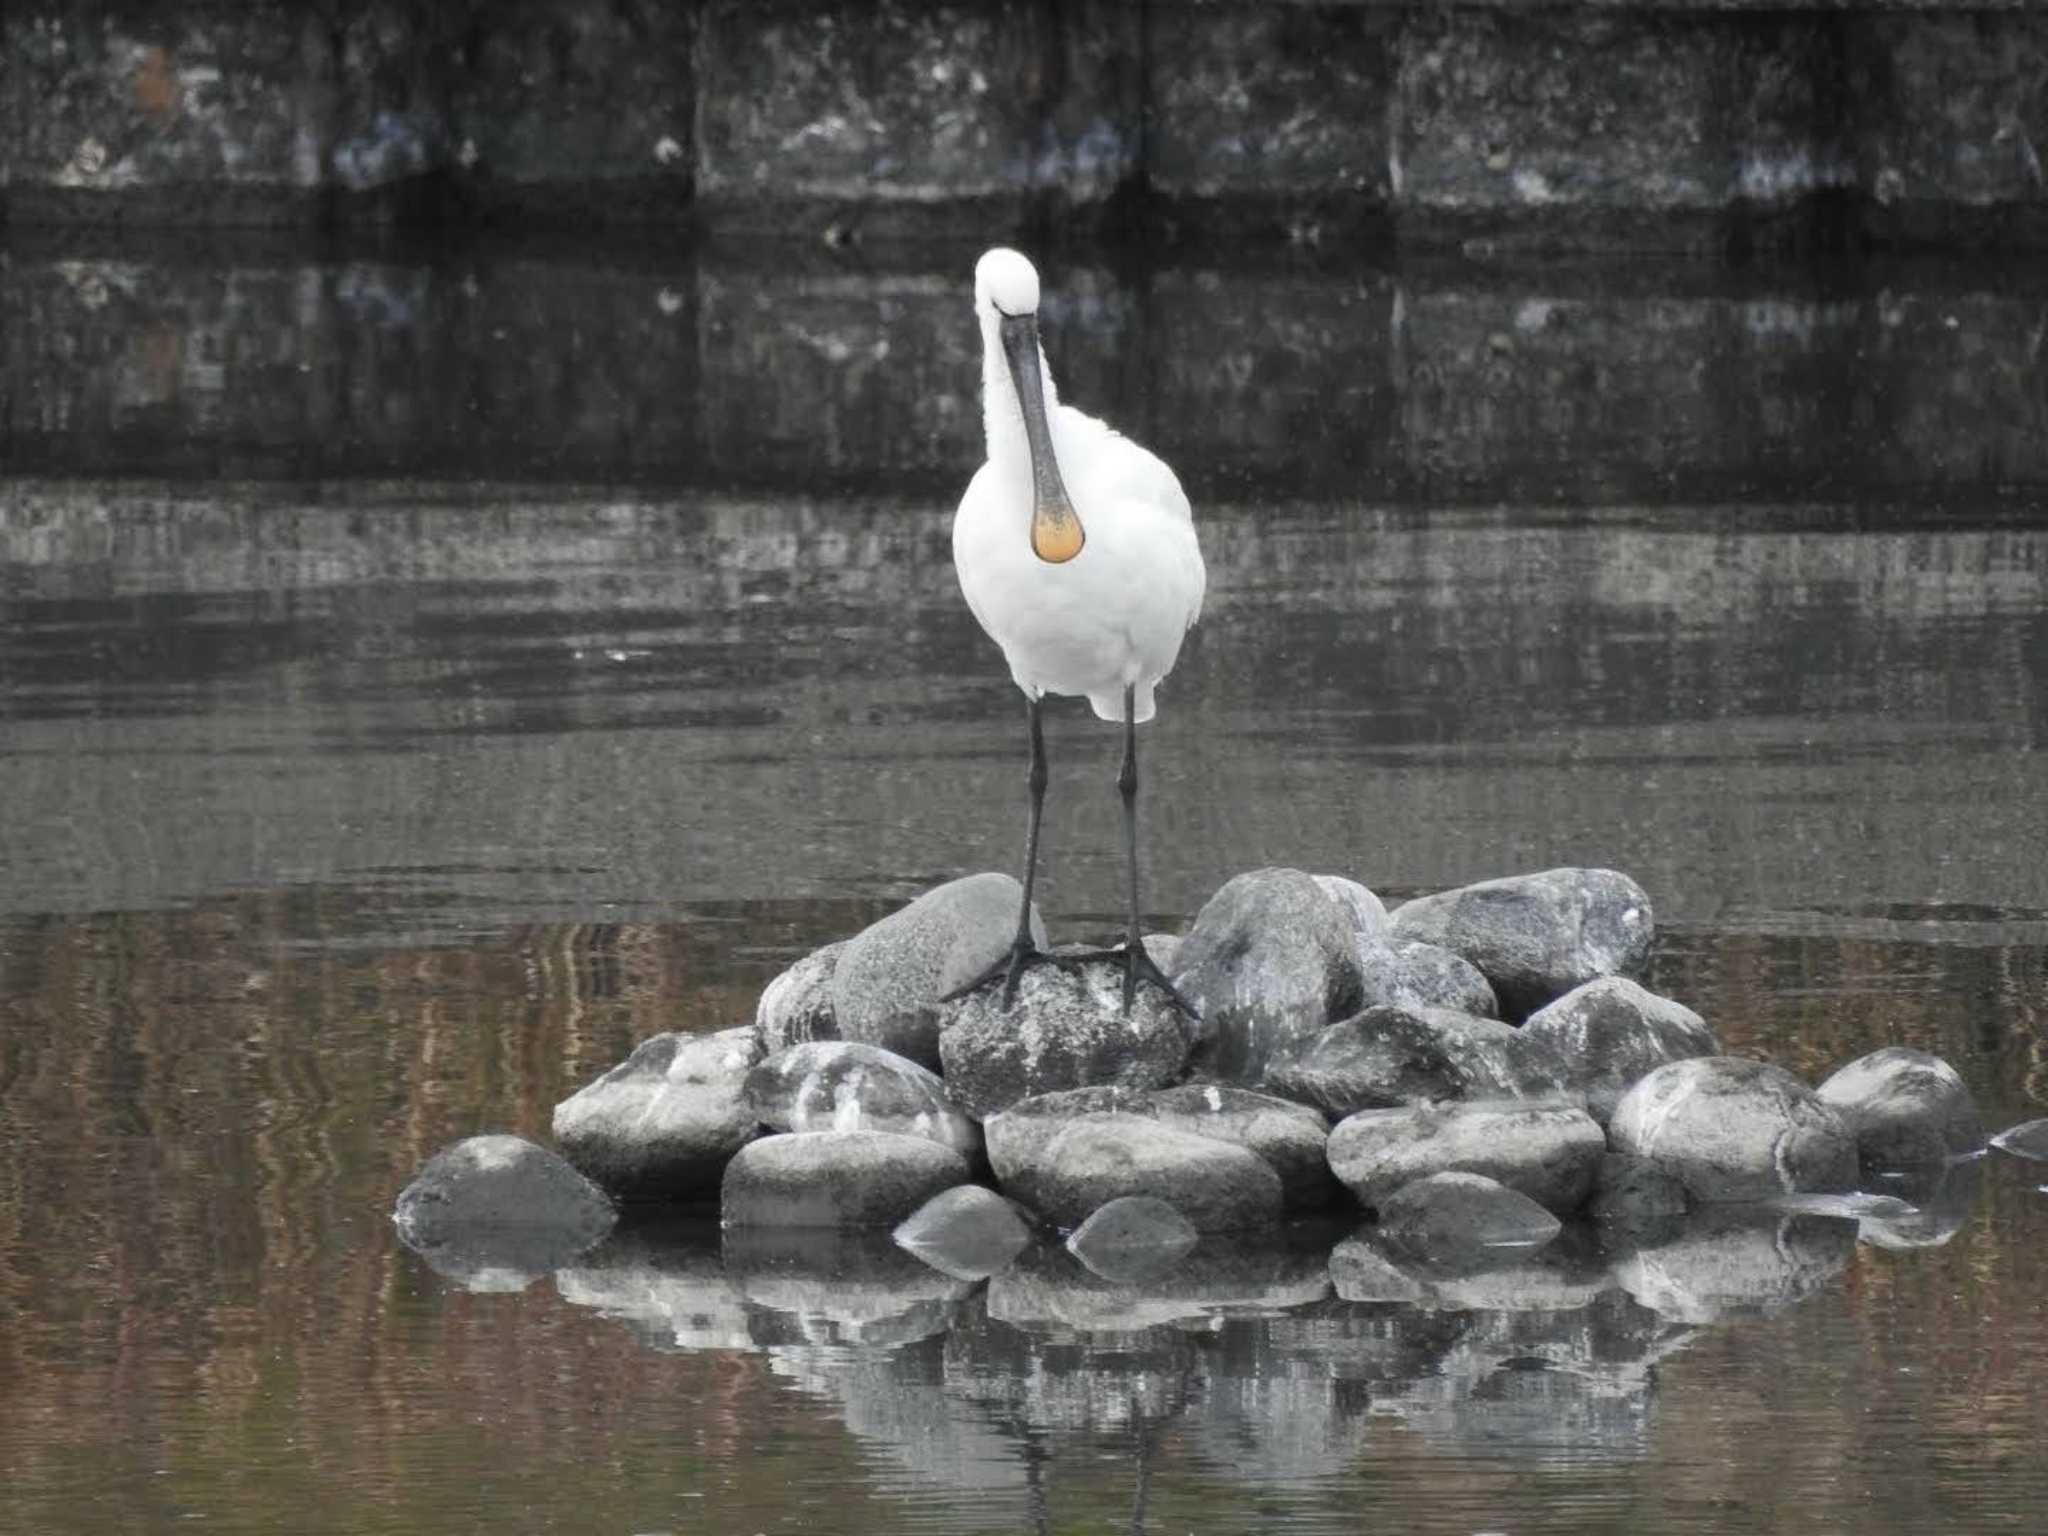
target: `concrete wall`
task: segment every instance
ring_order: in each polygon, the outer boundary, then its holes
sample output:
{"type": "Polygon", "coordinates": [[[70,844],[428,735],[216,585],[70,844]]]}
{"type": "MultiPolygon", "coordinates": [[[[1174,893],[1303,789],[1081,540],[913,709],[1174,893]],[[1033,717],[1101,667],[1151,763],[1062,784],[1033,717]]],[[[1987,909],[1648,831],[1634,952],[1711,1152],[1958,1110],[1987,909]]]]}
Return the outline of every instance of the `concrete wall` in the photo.
{"type": "Polygon", "coordinates": [[[1614,0],[1327,4],[1176,0],[519,0],[416,6],[393,0],[12,1],[0,25],[0,207],[13,225],[107,222],[320,225],[472,219],[686,223],[857,238],[1038,223],[1126,232],[1248,231],[1305,242],[1384,238],[1485,247],[1520,243],[1744,249],[1848,240],[2026,246],[2048,243],[2048,7],[2015,0],[1614,0]]]}
{"type": "MultiPolygon", "coordinates": [[[[2034,263],[1874,262],[1853,285],[1721,274],[1685,258],[1497,264],[1420,257],[1395,263],[1305,262],[1289,252],[1259,265],[1176,262],[1135,274],[1086,261],[1047,258],[1047,347],[1064,396],[1164,453],[1202,501],[1237,497],[1584,505],[1766,499],[1974,506],[2048,498],[2048,273],[2034,263]]],[[[970,248],[897,255],[654,247],[549,253],[522,242],[437,252],[430,262],[269,254],[244,238],[152,256],[17,252],[0,270],[0,459],[13,473],[358,477],[388,474],[753,487],[797,495],[833,488],[952,497],[982,451],[970,248]]]]}

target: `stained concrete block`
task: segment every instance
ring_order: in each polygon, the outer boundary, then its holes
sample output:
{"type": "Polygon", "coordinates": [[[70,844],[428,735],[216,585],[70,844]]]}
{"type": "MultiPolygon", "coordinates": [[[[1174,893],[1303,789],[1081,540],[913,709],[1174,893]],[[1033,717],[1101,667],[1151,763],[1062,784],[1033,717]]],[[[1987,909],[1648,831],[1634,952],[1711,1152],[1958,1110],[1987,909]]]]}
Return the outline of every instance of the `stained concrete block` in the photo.
{"type": "Polygon", "coordinates": [[[674,222],[686,216],[693,168],[695,7],[658,0],[519,0],[498,7],[456,48],[451,100],[453,155],[458,180],[467,195],[492,212],[587,217],[607,221],[674,222]]]}
{"type": "Polygon", "coordinates": [[[1146,171],[1151,186],[1160,193],[1197,198],[1360,197],[1384,204],[1388,196],[1387,111],[1393,84],[1399,12],[1371,7],[1227,3],[1168,7],[1154,16],[1147,62],[1150,110],[1146,171]]]}
{"type": "Polygon", "coordinates": [[[1961,14],[1872,13],[1846,18],[1844,48],[1861,186],[1874,203],[1865,220],[1873,234],[1920,241],[1974,240],[1997,232],[2001,210],[2015,235],[2048,235],[2048,20],[2042,14],[1998,11],[1961,14]]]}
{"type": "Polygon", "coordinates": [[[776,0],[764,5],[726,2],[706,9],[700,42],[697,186],[710,205],[728,212],[811,201],[921,206],[994,200],[1012,204],[1037,191],[1079,202],[1102,198],[1132,174],[1139,123],[1138,13],[1131,7],[1096,2],[1061,8],[1026,0],[981,5],[968,0],[925,6],[902,0],[776,0]]]}
{"type": "Polygon", "coordinates": [[[23,2],[0,11],[0,182],[8,218],[16,223],[132,220],[189,224],[287,221],[304,215],[322,181],[328,105],[313,85],[325,67],[329,40],[317,16],[275,4],[255,8],[209,2],[124,14],[98,9],[23,2]]]}
{"type": "Polygon", "coordinates": [[[1851,166],[1830,120],[1833,36],[1825,19],[1800,15],[1747,17],[1738,23],[1708,12],[1672,14],[1560,8],[1526,12],[1452,10],[1409,12],[1401,36],[1391,187],[1404,235],[1504,223],[1598,230],[1625,244],[1657,239],[1639,220],[1652,213],[1684,221],[1720,213],[1737,200],[1771,209],[1848,184],[1851,166]]]}

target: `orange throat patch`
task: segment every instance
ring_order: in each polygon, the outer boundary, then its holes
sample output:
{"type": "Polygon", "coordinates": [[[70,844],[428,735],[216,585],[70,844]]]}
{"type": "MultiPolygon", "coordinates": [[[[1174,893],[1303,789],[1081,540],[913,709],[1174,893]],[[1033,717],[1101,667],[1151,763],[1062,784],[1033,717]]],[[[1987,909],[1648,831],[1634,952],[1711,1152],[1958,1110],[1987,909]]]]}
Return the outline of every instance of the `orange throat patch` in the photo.
{"type": "Polygon", "coordinates": [[[1035,509],[1031,526],[1031,548],[1038,558],[1049,563],[1066,563],[1079,554],[1085,542],[1085,532],[1077,515],[1069,507],[1039,502],[1035,509]]]}

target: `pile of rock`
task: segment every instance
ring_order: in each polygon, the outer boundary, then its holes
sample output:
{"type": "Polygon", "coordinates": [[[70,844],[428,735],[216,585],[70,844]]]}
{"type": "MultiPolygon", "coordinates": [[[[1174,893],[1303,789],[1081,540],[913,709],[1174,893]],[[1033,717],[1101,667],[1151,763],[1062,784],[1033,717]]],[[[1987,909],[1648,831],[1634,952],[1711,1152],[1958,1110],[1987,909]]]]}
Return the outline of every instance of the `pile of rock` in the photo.
{"type": "MultiPolygon", "coordinates": [[[[1113,1269],[1181,1251],[1192,1233],[1253,1229],[1349,1199],[1378,1217],[1382,1239],[1428,1253],[1540,1245],[1580,1213],[1638,1228],[1703,1207],[1852,1192],[1878,1169],[1936,1164],[1981,1150],[1984,1134],[1965,1086],[1943,1061],[1892,1047],[1847,1065],[1815,1091],[1773,1065],[1727,1056],[1698,1014],[1641,986],[1655,933],[1650,901],[1634,880],[1608,869],[1561,869],[1474,884],[1388,909],[1365,887],[1339,877],[1268,868],[1234,877],[1202,909],[1186,936],[1146,942],[1200,1017],[1190,1022],[1150,987],[1123,1013],[1120,966],[1094,959],[1031,968],[1008,1010],[994,987],[947,999],[1007,951],[1021,893],[1009,876],[982,873],[941,886],[858,934],[805,957],[764,990],[754,1023],[704,1037],[661,1035],[556,1108],[555,1138],[598,1202],[716,1204],[727,1229],[899,1227],[902,1244],[953,1276],[996,1274],[1023,1246],[1033,1223],[1072,1230],[1083,1262],[1113,1269]]],[[[463,1203],[440,1160],[399,1202],[403,1228],[445,1231],[463,1203]]],[[[570,1168],[497,1150],[485,1161],[499,1180],[514,1161],[544,1169],[553,1209],[570,1168]]]]}

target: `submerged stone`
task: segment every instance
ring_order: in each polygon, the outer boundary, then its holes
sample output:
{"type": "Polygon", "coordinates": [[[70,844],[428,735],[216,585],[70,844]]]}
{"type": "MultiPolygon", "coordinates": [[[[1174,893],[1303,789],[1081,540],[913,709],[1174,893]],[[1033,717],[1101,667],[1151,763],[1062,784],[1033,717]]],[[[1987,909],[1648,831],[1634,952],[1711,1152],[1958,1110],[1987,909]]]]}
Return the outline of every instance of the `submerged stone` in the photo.
{"type": "Polygon", "coordinates": [[[1929,1052],[1893,1045],[1870,1053],[1841,1067],[1816,1089],[1818,1096],[1841,1113],[1855,1137],[1861,1163],[1866,1170],[1905,1168],[1978,1152],[1986,1145],[1982,1123],[1968,1088],[1951,1065],[1929,1052]]]}
{"type": "Polygon", "coordinates": [[[631,1202],[709,1200],[730,1157],[759,1133],[759,1121],[743,1092],[748,1072],[761,1055],[760,1035],[749,1025],[704,1036],[669,1033],[648,1038],[622,1063],[556,1106],[553,1117],[554,1134],[568,1160],[619,1198],[631,1202]]]}
{"type": "Polygon", "coordinates": [[[1481,1251],[1538,1247],[1554,1239],[1562,1227],[1557,1217],[1530,1198],[1483,1175],[1447,1171],[1418,1179],[1381,1198],[1378,1204],[1378,1237],[1434,1263],[1455,1264],[1479,1256],[1481,1251]]]}
{"type": "Polygon", "coordinates": [[[977,1185],[961,1185],[934,1196],[895,1228],[891,1237],[901,1247],[945,1274],[964,1280],[981,1280],[1004,1269],[1031,1240],[1031,1227],[1010,1201],[991,1189],[977,1185]]]}
{"type": "Polygon", "coordinates": [[[1152,1196],[1136,1195],[1110,1200],[1090,1214],[1069,1236],[1065,1246],[1089,1271],[1114,1282],[1138,1283],[1161,1273],[1187,1253],[1200,1240],[1197,1230],[1174,1205],[1152,1196]]]}
{"type": "Polygon", "coordinates": [[[392,1218],[401,1238],[440,1272],[475,1290],[516,1290],[571,1259],[600,1240],[613,1226],[617,1212],[605,1193],[556,1153],[514,1135],[486,1135],[467,1138],[436,1153],[398,1196],[392,1218]]]}
{"type": "Polygon", "coordinates": [[[980,1129],[957,1107],[939,1076],[894,1052],[857,1042],[823,1041],[796,1045],[757,1064],[745,1079],[745,1097],[760,1121],[774,1131],[869,1130],[924,1137],[973,1158],[981,1147],[980,1129]]]}
{"type": "Polygon", "coordinates": [[[2010,1155],[2033,1160],[2048,1161],[2048,1117],[2020,1123],[2008,1128],[1991,1137],[1988,1144],[2010,1155]]]}
{"type": "Polygon", "coordinates": [[[1202,907],[1176,955],[1173,982],[1200,1013],[1190,1060],[1199,1070],[1227,1080],[1257,1083],[1269,1059],[1290,1053],[1358,1004],[1360,980],[1353,923],[1348,907],[1301,870],[1271,867],[1234,876],[1202,907]]]}
{"type": "MultiPolygon", "coordinates": [[[[956,879],[930,891],[846,941],[831,977],[832,1012],[841,1038],[881,1046],[935,1071],[940,1065],[938,1034],[944,995],[970,982],[1010,950],[1023,890],[1008,874],[986,872],[956,879]]],[[[1042,922],[1034,910],[1030,922],[1036,943],[1045,943],[1042,922]]]]}
{"type": "Polygon", "coordinates": [[[1627,875],[1608,869],[1560,868],[1476,883],[1407,902],[1392,915],[1393,936],[1436,944],[1462,955],[1488,977],[1507,1018],[1520,1019],[1580,984],[1605,975],[1639,976],[1647,963],[1654,934],[1653,914],[1647,893],[1627,875]]]}
{"type": "Polygon", "coordinates": [[[1766,1207],[1733,1207],[1693,1214],[1675,1233],[1626,1249],[1615,1261],[1614,1272],[1620,1283],[1640,1304],[1666,1317],[1686,1323],[1707,1324],[1733,1317],[1767,1317],[1819,1290],[1847,1265],[1856,1245],[1856,1223],[1827,1216],[1781,1213],[1766,1207]]]}

